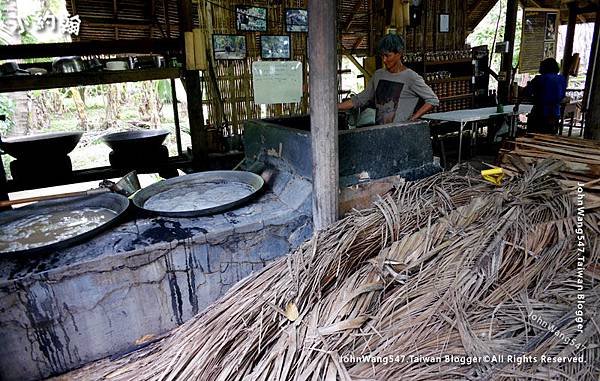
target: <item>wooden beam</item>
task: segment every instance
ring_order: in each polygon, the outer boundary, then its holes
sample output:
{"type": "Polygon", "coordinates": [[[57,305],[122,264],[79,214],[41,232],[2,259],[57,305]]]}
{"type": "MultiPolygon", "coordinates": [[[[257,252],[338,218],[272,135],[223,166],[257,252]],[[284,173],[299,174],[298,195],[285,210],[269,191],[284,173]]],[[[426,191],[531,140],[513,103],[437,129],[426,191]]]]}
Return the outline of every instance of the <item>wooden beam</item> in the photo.
{"type": "MultiPolygon", "coordinates": [[[[186,92],[189,123],[192,146],[192,160],[196,169],[202,169],[207,167],[207,159],[208,149],[206,129],[204,123],[204,119],[202,103],[202,92],[200,74],[199,70],[184,70],[186,92]]],[[[180,40],[185,51],[184,36],[184,32],[190,32],[193,30],[192,9],[191,0],[178,0],[179,22],[180,40]]]]}
{"type": "Polygon", "coordinates": [[[80,56],[106,54],[137,53],[154,53],[158,54],[173,53],[180,53],[184,44],[178,39],[137,39],[135,40],[103,41],[84,41],[64,43],[32,44],[10,45],[0,46],[0,60],[71,56],[80,56]]]}
{"type": "Polygon", "coordinates": [[[344,32],[348,32],[349,28],[351,25],[355,15],[361,7],[362,5],[363,0],[357,0],[350,15],[349,16],[342,29],[344,32]]]}
{"type": "Polygon", "coordinates": [[[472,31],[490,11],[497,3],[497,1],[484,0],[480,0],[475,6],[470,9],[469,16],[477,12],[480,16],[476,18],[472,18],[468,17],[468,26],[472,31]]]}
{"type": "Polygon", "coordinates": [[[109,17],[81,17],[81,22],[83,23],[109,25],[113,25],[122,26],[126,27],[131,26],[135,27],[140,26],[144,26],[148,27],[155,22],[155,19],[147,18],[135,20],[126,19],[109,17]]]}
{"type": "Polygon", "coordinates": [[[337,87],[336,21],[336,1],[308,1],[309,29],[308,37],[310,74],[309,78],[310,98],[310,114],[312,155],[313,193],[313,200],[312,204],[314,229],[319,232],[335,222],[338,217],[339,170],[338,163],[337,87]]]}
{"type": "Polygon", "coordinates": [[[501,61],[501,66],[499,76],[500,79],[498,85],[498,97],[501,103],[506,104],[510,103],[510,89],[513,71],[512,64],[514,50],[518,5],[518,0],[508,0],[507,3],[506,17],[504,38],[504,42],[509,44],[508,53],[502,54],[501,61]]]}
{"type": "Polygon", "coordinates": [[[147,30],[152,28],[153,24],[149,22],[146,22],[138,24],[130,24],[123,22],[97,22],[86,20],[82,20],[81,23],[82,26],[91,27],[99,27],[120,28],[134,30],[147,30]]]}
{"type": "Polygon", "coordinates": [[[568,20],[566,36],[561,71],[564,76],[568,79],[569,75],[569,71],[571,64],[571,57],[573,53],[573,46],[575,34],[575,30],[577,18],[577,8],[576,3],[572,2],[567,4],[569,12],[568,16],[568,20]]]}
{"type": "Polygon", "coordinates": [[[183,153],[181,139],[181,133],[179,117],[178,106],[178,102],[176,90],[176,86],[175,79],[171,77],[170,82],[171,94],[172,100],[171,98],[172,103],[173,113],[175,126],[176,140],[178,154],[180,157],[183,153]]]}
{"type": "Polygon", "coordinates": [[[143,81],[176,78],[180,77],[180,70],[177,68],[170,68],[158,69],[154,68],[152,69],[145,69],[114,71],[90,72],[55,74],[50,74],[42,76],[19,76],[3,77],[0,83],[0,93],[7,92],[24,91],[38,89],[60,88],[115,83],[143,81]]]}
{"type": "Polygon", "coordinates": [[[584,138],[589,139],[600,140],[600,57],[600,48],[599,44],[600,36],[600,11],[596,11],[596,17],[595,26],[593,39],[592,52],[588,66],[588,71],[586,79],[585,92],[584,99],[585,123],[584,138]]]}
{"type": "Polygon", "coordinates": [[[355,57],[350,54],[349,52],[345,52],[344,55],[358,68],[365,77],[367,81],[372,77],[372,73],[367,70],[357,61],[355,57]]]}
{"type": "Polygon", "coordinates": [[[528,7],[524,9],[526,10],[524,11],[541,12],[556,12],[560,11],[560,9],[554,8],[536,7],[528,7]]]}
{"type": "MultiPolygon", "coordinates": [[[[577,9],[576,11],[578,15],[588,13],[593,13],[597,11],[598,9],[598,5],[596,4],[589,4],[585,6],[577,9]]],[[[571,4],[570,2],[569,5],[571,4]]]]}
{"type": "Polygon", "coordinates": [[[358,37],[355,41],[352,48],[353,51],[358,48],[358,47],[362,42],[364,40],[365,36],[360,36],[362,37],[358,37]]]}
{"type": "Polygon", "coordinates": [[[163,0],[163,14],[166,26],[167,39],[171,37],[170,21],[169,10],[169,4],[168,0],[163,0]]]}

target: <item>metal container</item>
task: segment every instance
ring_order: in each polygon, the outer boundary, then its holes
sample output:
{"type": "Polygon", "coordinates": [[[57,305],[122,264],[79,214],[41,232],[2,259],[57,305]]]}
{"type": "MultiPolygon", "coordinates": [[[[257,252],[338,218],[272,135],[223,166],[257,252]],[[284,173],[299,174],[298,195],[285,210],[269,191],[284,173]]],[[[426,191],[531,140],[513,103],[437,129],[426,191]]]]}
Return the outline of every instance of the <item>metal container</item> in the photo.
{"type": "Polygon", "coordinates": [[[23,159],[40,158],[41,161],[46,157],[60,157],[65,156],[75,148],[84,132],[77,131],[75,132],[66,132],[38,134],[2,139],[0,142],[0,148],[10,155],[18,159],[23,159]]]}
{"type": "Polygon", "coordinates": [[[30,74],[26,70],[20,69],[18,64],[17,63],[13,61],[8,61],[10,62],[5,62],[0,65],[0,76],[24,75],[28,75],[30,74]]]}
{"type": "Polygon", "coordinates": [[[82,72],[86,70],[86,65],[84,61],[79,57],[62,57],[55,60],[52,65],[54,72],[61,73],[71,73],[82,72]]]}
{"type": "Polygon", "coordinates": [[[102,137],[103,142],[115,151],[124,152],[144,152],[156,150],[164,141],[169,133],[168,130],[146,130],[130,131],[107,134],[102,137]]]}
{"type": "Polygon", "coordinates": [[[191,174],[162,181],[151,185],[141,190],[134,195],[132,200],[134,205],[141,210],[160,215],[174,217],[193,217],[214,214],[235,208],[246,203],[260,191],[264,184],[264,180],[255,173],[240,171],[209,171],[191,174]],[[220,199],[218,197],[207,202],[205,207],[199,207],[180,210],[175,210],[183,205],[178,200],[188,200],[196,196],[206,195],[207,200],[211,198],[209,192],[213,195],[223,195],[223,191],[232,190],[232,194],[228,194],[220,199]],[[162,207],[154,207],[149,205],[149,201],[162,194],[167,204],[162,207]],[[240,188],[242,192],[236,192],[236,188],[240,188]],[[170,200],[171,204],[167,205],[170,200]]]}
{"type": "MultiPolygon", "coordinates": [[[[117,222],[120,217],[125,213],[129,205],[129,199],[123,195],[112,193],[101,194],[76,198],[43,201],[17,209],[0,213],[0,231],[4,230],[8,224],[12,224],[18,220],[23,220],[35,216],[50,215],[67,212],[84,210],[84,208],[103,208],[113,212],[114,216],[93,229],[67,237],[57,242],[53,242],[43,245],[24,250],[0,251],[0,255],[21,255],[52,251],[70,246],[87,240],[105,230],[117,222]]],[[[23,238],[15,237],[14,241],[23,238]]]]}

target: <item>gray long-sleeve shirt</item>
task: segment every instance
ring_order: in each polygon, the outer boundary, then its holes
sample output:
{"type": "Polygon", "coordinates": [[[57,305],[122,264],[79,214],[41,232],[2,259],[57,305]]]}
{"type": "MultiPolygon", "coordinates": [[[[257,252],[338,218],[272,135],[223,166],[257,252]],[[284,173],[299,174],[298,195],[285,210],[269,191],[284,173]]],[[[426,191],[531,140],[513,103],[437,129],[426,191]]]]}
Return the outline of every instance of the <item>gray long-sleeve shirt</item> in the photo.
{"type": "Polygon", "coordinates": [[[423,78],[414,71],[408,68],[398,73],[391,73],[384,69],[378,69],[374,74],[371,80],[364,91],[352,97],[353,108],[363,107],[370,104],[376,108],[376,124],[384,124],[409,120],[415,110],[419,99],[434,106],[439,105],[439,99],[430,87],[425,83],[423,78]]]}

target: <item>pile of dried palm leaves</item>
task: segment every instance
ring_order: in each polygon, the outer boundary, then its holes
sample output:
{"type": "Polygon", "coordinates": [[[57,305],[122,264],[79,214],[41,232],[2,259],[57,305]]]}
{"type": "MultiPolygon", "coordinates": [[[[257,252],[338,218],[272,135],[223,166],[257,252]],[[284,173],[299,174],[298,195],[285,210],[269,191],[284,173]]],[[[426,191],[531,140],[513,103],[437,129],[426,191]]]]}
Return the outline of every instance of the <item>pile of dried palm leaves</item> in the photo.
{"type": "MultiPolygon", "coordinates": [[[[600,359],[600,332],[597,315],[600,295],[599,273],[588,270],[578,275],[576,190],[565,191],[549,174],[561,164],[545,161],[498,189],[452,171],[404,185],[378,202],[372,209],[353,213],[318,235],[291,254],[238,284],[222,299],[159,342],[116,361],[103,360],[65,376],[74,379],[143,380],[460,380],[472,379],[598,379],[600,359]],[[541,363],[542,355],[584,358],[584,363],[541,363]],[[576,325],[577,294],[585,294],[582,328],[576,325]],[[508,354],[538,361],[509,361],[508,354]],[[553,332],[542,326],[542,321],[554,324],[553,332]],[[352,361],[362,355],[371,356],[368,361],[352,361]],[[441,356],[426,361],[418,356],[441,356]]],[[[585,209],[585,266],[599,261],[599,212],[585,209]]]]}
{"type": "Polygon", "coordinates": [[[584,182],[589,182],[600,177],[600,142],[583,139],[543,134],[528,134],[524,137],[520,137],[512,141],[505,142],[505,148],[501,149],[499,155],[499,161],[503,166],[515,169],[511,159],[516,157],[528,164],[535,164],[547,159],[555,159],[563,161],[563,165],[560,169],[560,173],[565,179],[584,182]]]}

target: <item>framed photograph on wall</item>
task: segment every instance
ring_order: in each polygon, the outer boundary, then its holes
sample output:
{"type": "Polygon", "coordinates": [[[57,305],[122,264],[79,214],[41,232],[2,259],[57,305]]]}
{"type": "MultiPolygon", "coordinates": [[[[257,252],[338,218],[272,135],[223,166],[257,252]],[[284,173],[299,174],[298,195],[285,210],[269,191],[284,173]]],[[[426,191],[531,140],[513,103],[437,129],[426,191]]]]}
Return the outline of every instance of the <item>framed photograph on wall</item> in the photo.
{"type": "Polygon", "coordinates": [[[550,58],[555,58],[556,53],[555,50],[555,42],[553,41],[548,41],[544,42],[544,50],[543,59],[550,58]]]}
{"type": "Polygon", "coordinates": [[[236,5],[236,27],[238,31],[256,31],[263,32],[267,31],[267,8],[263,7],[236,5]]]}
{"type": "Polygon", "coordinates": [[[441,13],[439,15],[438,32],[441,33],[448,33],[450,30],[450,15],[447,13],[441,13]]]}
{"type": "Polygon", "coordinates": [[[246,58],[247,53],[246,36],[242,35],[213,34],[212,38],[213,42],[213,51],[215,59],[230,60],[242,59],[246,58]]]}
{"type": "Polygon", "coordinates": [[[545,30],[545,36],[544,40],[549,41],[555,41],[556,39],[556,33],[557,29],[556,25],[557,21],[557,13],[547,13],[546,15],[545,30]]]}
{"type": "Polygon", "coordinates": [[[261,58],[266,59],[291,59],[291,54],[290,37],[287,35],[261,35],[261,58]]]}
{"type": "Polygon", "coordinates": [[[293,32],[308,32],[308,11],[305,9],[291,9],[286,9],[285,14],[286,30],[288,33],[293,32]]]}

